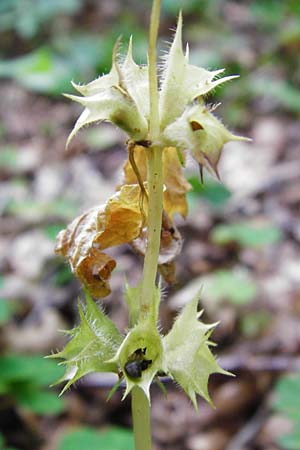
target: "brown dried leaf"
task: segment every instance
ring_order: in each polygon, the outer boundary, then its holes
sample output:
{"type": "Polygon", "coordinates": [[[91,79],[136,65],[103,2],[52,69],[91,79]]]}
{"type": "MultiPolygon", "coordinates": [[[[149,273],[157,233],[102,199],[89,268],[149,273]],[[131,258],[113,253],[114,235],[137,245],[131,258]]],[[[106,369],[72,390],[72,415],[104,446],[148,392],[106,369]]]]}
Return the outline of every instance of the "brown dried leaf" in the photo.
{"type": "Polygon", "coordinates": [[[164,175],[164,181],[166,188],[164,195],[164,208],[170,218],[173,218],[174,213],[180,213],[185,219],[188,209],[186,198],[186,193],[193,188],[183,175],[181,165],[178,158],[176,148],[172,147],[168,147],[164,149],[163,155],[164,175]]]}
{"type": "Polygon", "coordinates": [[[111,273],[116,266],[116,261],[108,255],[104,253],[92,248],[88,253],[88,254],[75,269],[75,273],[82,283],[85,285],[92,296],[98,298],[104,297],[110,294],[111,290],[110,291],[109,280],[111,273]]]}
{"type": "Polygon", "coordinates": [[[140,189],[138,185],[124,185],[119,192],[110,198],[106,204],[92,209],[75,219],[66,229],[61,231],[58,236],[55,250],[57,254],[63,255],[69,262],[72,270],[80,280],[88,289],[92,296],[99,298],[110,294],[109,279],[112,271],[116,265],[115,260],[108,255],[102,252],[103,249],[129,242],[136,238],[139,234],[142,226],[143,219],[140,211],[139,198],[140,189]]]}
{"type": "MultiPolygon", "coordinates": [[[[191,189],[191,185],[187,181],[183,175],[182,170],[175,147],[166,147],[163,152],[163,162],[164,182],[165,188],[163,201],[165,210],[170,217],[173,218],[174,214],[179,213],[185,218],[187,214],[187,204],[185,194],[191,189]]],[[[142,146],[136,145],[134,149],[134,159],[140,173],[141,179],[146,182],[147,179],[147,168],[146,149],[142,146]]],[[[137,177],[128,159],[124,167],[124,183],[129,184],[137,184],[137,177]]]]}
{"type": "Polygon", "coordinates": [[[114,196],[110,198],[105,209],[105,219],[104,228],[100,218],[98,222],[98,228],[99,232],[94,241],[94,245],[102,249],[130,242],[139,235],[142,225],[143,220],[140,208],[140,190],[138,185],[124,185],[114,196]]]}

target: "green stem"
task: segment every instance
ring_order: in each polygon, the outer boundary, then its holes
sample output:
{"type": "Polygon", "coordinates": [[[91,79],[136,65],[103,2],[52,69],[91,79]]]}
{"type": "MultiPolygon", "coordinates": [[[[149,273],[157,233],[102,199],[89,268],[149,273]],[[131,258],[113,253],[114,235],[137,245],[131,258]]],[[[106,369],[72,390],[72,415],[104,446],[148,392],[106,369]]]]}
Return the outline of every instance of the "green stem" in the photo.
{"type": "MultiPolygon", "coordinates": [[[[148,186],[148,196],[149,200],[148,209],[147,244],[144,263],[139,315],[141,320],[146,318],[151,310],[154,299],[156,277],[160,244],[161,227],[162,217],[163,187],[162,148],[158,146],[158,142],[160,130],[159,115],[159,101],[156,58],[156,47],[160,15],[160,0],[153,0],[150,25],[149,38],[149,52],[148,52],[150,112],[149,119],[149,139],[152,143],[151,147],[146,149],[148,160],[148,174],[147,178],[148,186]]],[[[138,387],[134,387],[132,391],[132,409],[133,425],[135,444],[135,450],[152,450],[151,437],[151,431],[150,408],[149,402],[143,391],[138,387]]]]}
{"type": "Polygon", "coordinates": [[[136,386],[132,390],[132,411],[133,425],[135,445],[135,450],[152,450],[151,437],[151,430],[150,413],[149,402],[142,389],[136,386]]]}
{"type": "Polygon", "coordinates": [[[162,155],[162,147],[153,147],[147,149],[148,163],[148,194],[149,198],[148,215],[147,242],[147,246],[145,255],[143,272],[141,296],[140,307],[140,319],[144,319],[150,311],[154,300],[155,288],[155,284],[160,246],[163,203],[163,178],[162,155]]]}
{"type": "Polygon", "coordinates": [[[149,85],[150,108],[149,127],[150,130],[149,135],[150,140],[155,143],[159,136],[160,129],[159,120],[159,96],[158,91],[157,68],[156,59],[157,61],[156,51],[156,47],[158,32],[160,16],[160,0],[153,0],[151,15],[149,35],[148,65],[149,85]]]}
{"type": "Polygon", "coordinates": [[[148,175],[147,179],[148,185],[148,196],[149,200],[148,213],[147,244],[144,263],[140,304],[140,319],[145,318],[151,310],[151,306],[153,302],[155,290],[155,284],[160,244],[162,212],[163,190],[162,148],[157,145],[160,131],[159,120],[159,101],[156,60],[156,45],[158,32],[160,13],[160,0],[153,0],[149,37],[149,50],[148,54],[149,66],[149,85],[150,107],[150,116],[149,120],[150,124],[149,136],[152,146],[146,150],[148,159],[148,175]]]}

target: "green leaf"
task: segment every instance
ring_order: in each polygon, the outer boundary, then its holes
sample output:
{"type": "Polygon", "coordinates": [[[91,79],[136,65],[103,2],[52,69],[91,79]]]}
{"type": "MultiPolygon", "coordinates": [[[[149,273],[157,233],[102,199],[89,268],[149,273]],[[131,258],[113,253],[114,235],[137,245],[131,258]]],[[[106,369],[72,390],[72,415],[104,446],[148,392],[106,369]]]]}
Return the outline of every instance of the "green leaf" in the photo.
{"type": "Polygon", "coordinates": [[[279,442],[282,448],[286,450],[299,450],[300,446],[300,431],[296,428],[300,425],[295,425],[295,427],[293,431],[280,437],[279,438],[279,442]]]}
{"type": "Polygon", "coordinates": [[[53,284],[56,286],[64,286],[70,283],[74,278],[74,276],[69,266],[69,265],[60,264],[57,270],[53,277],[53,284]]]}
{"type": "Polygon", "coordinates": [[[9,355],[0,357],[0,382],[7,383],[14,383],[23,382],[27,380],[39,386],[44,386],[49,384],[62,375],[63,370],[59,367],[54,362],[47,360],[41,356],[35,355],[29,356],[15,355],[11,354],[9,355]]]}
{"type": "Polygon", "coordinates": [[[256,97],[260,96],[261,97],[266,98],[273,102],[276,102],[281,109],[293,112],[297,114],[299,110],[300,94],[299,89],[288,81],[284,80],[272,79],[264,77],[260,77],[256,75],[249,80],[249,87],[252,95],[256,97]]]}
{"type": "Polygon", "coordinates": [[[272,27],[277,26],[281,23],[284,17],[286,7],[285,4],[290,2],[284,2],[276,0],[261,0],[259,1],[254,1],[249,4],[249,12],[253,14],[254,17],[258,24],[271,29],[272,27]]]}
{"type": "Polygon", "coordinates": [[[204,184],[201,183],[199,177],[191,177],[187,179],[191,184],[194,189],[187,194],[189,201],[194,201],[192,200],[199,197],[205,200],[213,206],[217,208],[225,204],[229,200],[231,196],[231,192],[223,185],[215,181],[210,178],[206,180],[204,184]]]}
{"type": "Polygon", "coordinates": [[[85,449],[92,450],[97,450],[101,449],[106,450],[132,450],[134,446],[134,441],[132,432],[123,428],[115,427],[99,432],[91,428],[86,427],[84,428],[80,428],[65,435],[59,444],[58,450],[81,450],[85,449]]]}
{"type": "Polygon", "coordinates": [[[0,298],[0,326],[8,322],[13,315],[15,311],[15,305],[10,301],[5,300],[0,298]]]}
{"type": "Polygon", "coordinates": [[[96,306],[86,290],[86,303],[85,310],[79,303],[80,324],[68,333],[71,337],[70,341],[62,351],[48,358],[61,358],[65,360],[62,364],[66,366],[66,371],[64,375],[56,384],[67,381],[62,393],[72,385],[78,379],[91,372],[117,372],[117,365],[113,362],[108,362],[116,353],[122,341],[122,337],[112,321],[96,306]]]}
{"type": "Polygon", "coordinates": [[[204,289],[203,295],[208,299],[215,301],[227,300],[235,304],[247,304],[255,298],[257,291],[256,283],[250,278],[246,272],[240,271],[221,270],[215,272],[212,274],[202,278],[204,289]]]}
{"type": "Polygon", "coordinates": [[[186,14],[194,12],[201,11],[203,6],[203,2],[201,2],[198,0],[165,0],[162,4],[162,10],[168,14],[176,16],[178,13],[178,11],[182,9],[186,14]]]}
{"type": "Polygon", "coordinates": [[[11,148],[7,147],[1,147],[0,152],[0,168],[9,169],[15,169],[17,165],[18,159],[18,150],[12,147],[11,148]]]}
{"type": "Polygon", "coordinates": [[[0,77],[8,77],[13,78],[26,88],[35,91],[48,93],[57,95],[68,88],[70,79],[72,75],[72,68],[68,66],[67,60],[55,55],[51,49],[45,47],[33,51],[32,53],[9,60],[4,60],[0,61],[0,77]]]}
{"type": "Polygon", "coordinates": [[[42,386],[48,385],[63,374],[63,369],[53,362],[46,360],[43,357],[35,355],[31,356],[13,355],[8,355],[0,358],[0,392],[6,394],[13,399],[18,405],[38,414],[56,414],[61,412],[64,408],[63,402],[59,399],[55,393],[50,392],[38,389],[42,386]]]}
{"type": "Polygon", "coordinates": [[[288,375],[282,376],[275,386],[275,396],[273,404],[274,409],[284,416],[290,419],[293,429],[288,433],[279,437],[278,441],[281,447],[286,450],[298,450],[300,447],[300,433],[299,429],[300,417],[299,403],[300,391],[300,378],[299,374],[288,375]]]}
{"type": "Polygon", "coordinates": [[[46,415],[55,415],[61,413],[65,408],[64,402],[62,398],[58,397],[56,393],[47,391],[41,391],[34,389],[27,389],[19,390],[15,397],[18,404],[24,408],[29,410],[37,414],[46,415]]]}
{"type": "Polygon", "coordinates": [[[78,206],[72,201],[66,198],[62,198],[46,203],[44,201],[40,201],[32,199],[29,199],[25,201],[17,201],[13,200],[8,203],[4,211],[11,214],[28,217],[45,215],[43,216],[60,216],[58,217],[69,219],[75,215],[78,210],[78,206]]]}
{"type": "Polygon", "coordinates": [[[269,325],[272,320],[272,316],[270,312],[262,310],[259,311],[249,312],[241,319],[241,328],[243,335],[251,338],[257,336],[261,332],[269,325]]]}
{"type": "Polygon", "coordinates": [[[280,379],[276,385],[275,390],[275,400],[273,405],[276,410],[287,413],[294,412],[298,413],[298,418],[300,422],[299,400],[300,394],[300,376],[295,374],[291,376],[284,376],[280,379]]]}
{"type": "Polygon", "coordinates": [[[49,224],[44,227],[44,232],[47,237],[53,241],[55,241],[57,236],[59,232],[60,231],[65,228],[65,224],[61,223],[57,224],[49,224]]]}
{"type": "Polygon", "coordinates": [[[225,245],[231,242],[236,242],[242,246],[249,247],[256,247],[273,244],[279,241],[282,236],[280,229],[274,225],[270,224],[265,224],[242,222],[237,223],[218,225],[214,228],[211,234],[211,237],[214,242],[221,245],[225,245]]]}
{"type": "Polygon", "coordinates": [[[210,403],[211,401],[208,391],[208,382],[209,376],[214,373],[230,374],[220,368],[209,348],[210,345],[209,338],[212,331],[216,324],[210,325],[206,325],[198,320],[200,315],[197,311],[198,301],[198,296],[185,306],[175,322],[169,334],[163,339],[165,354],[164,359],[163,370],[171,375],[174,379],[184,390],[191,399],[196,410],[197,408],[196,394],[200,395],[210,403]]]}
{"type": "MultiPolygon", "coordinates": [[[[0,380],[0,395],[5,394],[9,392],[9,387],[4,381],[0,380]]],[[[1,450],[1,446],[0,448],[1,450]]]]}
{"type": "Polygon", "coordinates": [[[33,38],[37,33],[42,25],[52,19],[62,14],[66,14],[70,15],[76,13],[80,8],[83,0],[64,0],[63,2],[60,0],[51,0],[50,2],[47,0],[1,0],[0,7],[0,31],[14,30],[22,37],[26,39],[33,38]]]}

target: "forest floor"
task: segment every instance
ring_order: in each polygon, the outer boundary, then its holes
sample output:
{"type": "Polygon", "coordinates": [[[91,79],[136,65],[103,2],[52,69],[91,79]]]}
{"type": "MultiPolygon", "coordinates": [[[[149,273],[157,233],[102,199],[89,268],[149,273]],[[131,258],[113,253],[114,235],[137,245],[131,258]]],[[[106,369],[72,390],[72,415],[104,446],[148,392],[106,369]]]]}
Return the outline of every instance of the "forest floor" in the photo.
{"type": "MultiPolygon", "coordinates": [[[[216,409],[199,399],[199,415],[194,411],[190,402],[181,390],[171,382],[167,383],[168,395],[165,399],[157,385],[152,386],[152,416],[155,450],[253,450],[300,449],[300,436],[295,424],[300,420],[295,409],[295,399],[300,396],[300,140],[299,113],[279,102],[280,96],[245,98],[231,88],[235,109],[230,118],[232,125],[254,140],[250,143],[234,143],[226,145],[220,168],[221,183],[205,174],[204,186],[200,183],[197,165],[188,160],[185,174],[195,189],[188,194],[189,214],[186,220],[178,219],[177,223],[184,240],[183,250],[177,260],[176,284],[163,287],[164,295],[160,315],[161,328],[164,333],[170,328],[179,309],[202,288],[200,302],[205,311],[203,320],[209,323],[220,322],[213,335],[220,366],[236,374],[235,378],[212,375],[209,388],[216,409]]],[[[62,347],[67,340],[58,330],[71,328],[77,321],[77,298],[83,295],[80,286],[63,261],[53,254],[56,233],[81,212],[95,205],[104,203],[121,179],[126,153],[123,135],[107,124],[85,130],[74,140],[67,153],[65,143],[81,108],[69,101],[24,87],[18,80],[5,78],[0,84],[0,212],[1,216],[0,229],[0,348],[3,355],[46,355],[62,347]]],[[[0,429],[8,446],[24,450],[47,450],[68,449],[58,444],[68,431],[84,426],[100,429],[107,427],[130,427],[130,401],[121,402],[122,391],[118,391],[108,403],[107,399],[111,378],[98,375],[87,377],[65,394],[63,408],[54,414],[40,413],[16,395],[19,379],[11,381],[11,390],[5,391],[0,372],[0,429]]],[[[141,274],[141,260],[125,245],[110,252],[119,263],[111,279],[112,294],[103,301],[104,307],[121,331],[127,327],[127,311],[123,300],[125,275],[131,284],[137,283],[141,274]]],[[[243,54],[242,68],[255,67],[264,52],[256,44],[269,45],[265,34],[247,27],[247,7],[239,11],[236,3],[228,2],[236,16],[232,16],[223,8],[227,22],[239,33],[240,23],[233,17],[241,17],[248,32],[239,34],[253,43],[243,54]]],[[[287,70],[300,45],[279,47],[288,61],[282,65],[287,70]]],[[[217,113],[227,123],[226,115],[230,108],[230,99],[224,88],[223,102],[228,104],[217,113]]],[[[187,29],[192,37],[195,24],[189,16],[187,29]]],[[[94,23],[87,12],[83,23],[94,23]]],[[[172,19],[166,18],[164,26],[168,27],[172,19]]],[[[0,369],[6,366],[0,356],[0,369]]]]}

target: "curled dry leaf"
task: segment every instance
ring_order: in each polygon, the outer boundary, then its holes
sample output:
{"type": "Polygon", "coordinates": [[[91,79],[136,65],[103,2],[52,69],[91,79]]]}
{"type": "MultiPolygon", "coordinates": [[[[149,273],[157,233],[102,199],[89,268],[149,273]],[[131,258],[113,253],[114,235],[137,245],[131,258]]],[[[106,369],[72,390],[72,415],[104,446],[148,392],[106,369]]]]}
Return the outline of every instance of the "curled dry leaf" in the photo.
{"type": "Polygon", "coordinates": [[[61,231],[58,236],[55,250],[57,254],[63,255],[69,262],[72,270],[79,279],[88,289],[92,296],[97,298],[106,296],[110,293],[109,280],[112,271],[116,265],[115,260],[103,252],[104,249],[129,242],[136,238],[139,234],[142,226],[143,218],[140,209],[140,190],[138,185],[124,185],[120,190],[108,200],[106,204],[93,208],[74,220],[66,229],[61,231]]]}
{"type": "MultiPolygon", "coordinates": [[[[186,218],[188,206],[187,208],[186,194],[192,187],[188,181],[185,178],[182,172],[182,168],[178,157],[176,147],[166,147],[163,151],[163,173],[165,189],[163,196],[163,203],[164,209],[171,218],[177,213],[182,214],[180,215],[186,218]]],[[[144,183],[147,179],[147,157],[146,155],[147,149],[140,145],[135,145],[133,150],[134,152],[134,159],[139,171],[141,179],[144,183]]],[[[137,177],[128,158],[124,166],[124,184],[137,184],[137,177]]]]}

